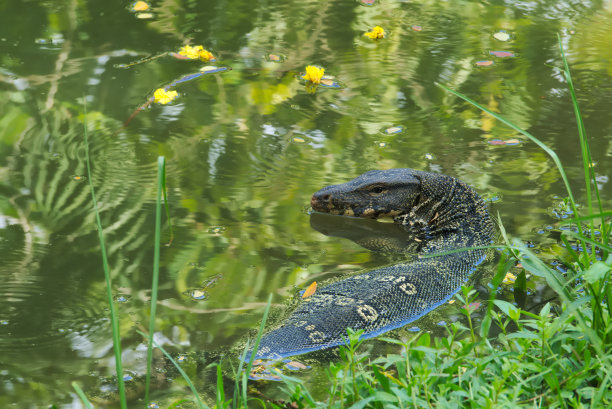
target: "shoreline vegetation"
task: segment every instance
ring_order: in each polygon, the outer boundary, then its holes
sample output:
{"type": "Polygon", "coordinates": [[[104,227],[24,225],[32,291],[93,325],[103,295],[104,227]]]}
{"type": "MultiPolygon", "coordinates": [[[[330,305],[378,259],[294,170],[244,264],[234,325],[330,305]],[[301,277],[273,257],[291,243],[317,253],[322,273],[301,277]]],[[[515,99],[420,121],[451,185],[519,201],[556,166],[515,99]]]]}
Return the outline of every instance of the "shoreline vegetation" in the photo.
{"type": "MultiPolygon", "coordinates": [[[[149,348],[146,392],[139,407],[154,407],[148,403],[152,348],[157,345],[184,376],[193,393],[193,401],[198,408],[233,408],[254,407],[290,408],[473,408],[503,407],[594,408],[612,407],[612,286],[610,282],[612,255],[610,240],[612,211],[604,211],[592,166],[591,155],[569,68],[559,35],[559,45],[563,67],[559,69],[566,79],[576,116],[584,174],[586,211],[579,217],[578,206],[558,155],[533,135],[460,93],[437,83],[441,88],[494,117],[524,135],[543,149],[556,164],[567,190],[567,202],[576,217],[563,222],[567,227],[561,236],[565,254],[558,259],[568,270],[563,274],[548,265],[519,240],[509,238],[499,222],[504,244],[495,244],[501,255],[491,286],[492,290],[486,313],[479,326],[475,326],[472,317],[476,292],[468,285],[455,295],[457,307],[466,319],[446,325],[447,336],[433,338],[427,333],[418,333],[409,340],[379,339],[401,346],[401,352],[371,360],[360,348],[359,333],[348,332],[348,344],[340,349],[341,361],[330,363],[327,372],[329,380],[326,400],[313,399],[301,379],[279,374],[286,396],[282,401],[269,401],[248,394],[248,378],[254,359],[254,352],[247,358],[247,350],[256,351],[270,307],[268,302],[257,338],[246,345],[236,372],[233,396],[225,396],[221,364],[217,365],[216,402],[204,402],[179,364],[153,341],[160,240],[162,191],[165,198],[165,159],[159,157],[155,237],[154,281],[152,285],[151,319],[148,334],[140,333],[147,339],[149,348]],[[495,299],[495,292],[510,269],[518,263],[523,269],[513,286],[519,291],[524,284],[525,271],[544,279],[558,297],[553,302],[548,302],[537,312],[526,311],[508,302],[495,299]]],[[[113,305],[101,223],[98,216],[98,229],[108,290],[115,356],[121,357],[119,328],[113,305]]],[[[120,358],[115,360],[121,408],[127,408],[120,358]]],[[[87,408],[92,407],[78,384],[73,381],[73,387],[87,408]]],[[[94,205],[97,209],[87,153],[88,176],[94,205]]],[[[181,400],[170,404],[169,408],[181,407],[188,400],[181,400]]],[[[85,124],[85,141],[87,147],[87,128],[85,124]]]]}

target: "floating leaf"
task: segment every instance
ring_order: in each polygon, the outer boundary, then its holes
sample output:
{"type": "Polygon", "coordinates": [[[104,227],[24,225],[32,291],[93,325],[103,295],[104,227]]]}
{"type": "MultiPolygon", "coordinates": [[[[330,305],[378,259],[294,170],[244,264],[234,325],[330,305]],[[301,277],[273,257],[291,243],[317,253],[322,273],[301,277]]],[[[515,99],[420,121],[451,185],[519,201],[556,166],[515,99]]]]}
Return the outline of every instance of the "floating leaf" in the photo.
{"type": "Polygon", "coordinates": [[[224,66],[203,66],[205,67],[201,67],[199,71],[202,73],[206,74],[210,74],[215,73],[227,71],[231,68],[230,67],[224,66]]]}
{"type": "Polygon", "coordinates": [[[422,31],[422,26],[418,25],[413,25],[412,24],[411,29],[415,31],[420,31],[418,32],[422,31]]]}
{"type": "Polygon", "coordinates": [[[490,51],[489,54],[499,58],[515,57],[515,54],[509,51],[490,51]]]}
{"type": "Polygon", "coordinates": [[[152,19],[154,16],[154,14],[152,13],[139,13],[135,16],[139,19],[152,19]]]}
{"type": "Polygon", "coordinates": [[[506,42],[506,41],[510,40],[511,36],[507,32],[502,30],[502,31],[497,32],[494,34],[493,35],[494,38],[500,41],[506,42]]]}
{"type": "Polygon", "coordinates": [[[196,289],[189,291],[188,294],[192,299],[197,300],[202,300],[207,298],[208,297],[208,293],[202,289],[196,289]]]}
{"type": "Polygon", "coordinates": [[[208,233],[216,235],[218,235],[224,232],[227,229],[223,226],[212,226],[208,228],[208,233]]]}
{"type": "Polygon", "coordinates": [[[394,127],[390,127],[384,130],[383,133],[390,135],[393,134],[398,134],[404,131],[403,127],[399,126],[392,126],[394,127]]]}
{"type": "Polygon", "coordinates": [[[316,280],[309,285],[302,295],[303,300],[304,299],[309,297],[313,295],[316,291],[317,285],[316,280]]]}
{"type": "Polygon", "coordinates": [[[215,274],[215,275],[208,277],[201,285],[202,289],[206,289],[210,288],[214,286],[223,278],[223,274],[215,274]]]}
{"type": "Polygon", "coordinates": [[[292,361],[286,360],[285,363],[285,367],[290,370],[296,371],[301,370],[305,370],[310,368],[310,366],[307,366],[297,361],[292,361]]]}
{"type": "Polygon", "coordinates": [[[272,62],[281,62],[285,60],[286,58],[285,56],[276,54],[269,54],[266,56],[266,60],[272,62]]]}
{"type": "Polygon", "coordinates": [[[482,61],[477,61],[475,64],[478,66],[490,66],[494,64],[494,61],[490,60],[480,60],[482,61]]]}
{"type": "Polygon", "coordinates": [[[335,80],[333,76],[324,75],[326,76],[323,76],[320,82],[320,85],[325,88],[342,88],[341,84],[335,80]]]}

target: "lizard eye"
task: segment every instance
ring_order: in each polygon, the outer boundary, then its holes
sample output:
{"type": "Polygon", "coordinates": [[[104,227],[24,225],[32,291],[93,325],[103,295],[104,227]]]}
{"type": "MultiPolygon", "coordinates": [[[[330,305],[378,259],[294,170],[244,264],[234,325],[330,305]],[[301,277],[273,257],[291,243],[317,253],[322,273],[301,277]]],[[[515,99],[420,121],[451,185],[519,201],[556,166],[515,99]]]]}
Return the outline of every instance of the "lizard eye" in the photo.
{"type": "Polygon", "coordinates": [[[379,195],[388,191],[387,190],[384,186],[374,186],[369,190],[369,194],[378,195],[379,195]]]}

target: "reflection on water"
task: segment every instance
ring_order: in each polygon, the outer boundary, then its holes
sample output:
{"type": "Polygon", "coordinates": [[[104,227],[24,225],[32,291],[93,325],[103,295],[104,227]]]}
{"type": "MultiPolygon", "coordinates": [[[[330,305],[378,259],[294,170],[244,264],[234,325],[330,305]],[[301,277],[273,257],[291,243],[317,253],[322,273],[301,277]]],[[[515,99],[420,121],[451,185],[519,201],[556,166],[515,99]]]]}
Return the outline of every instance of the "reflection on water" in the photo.
{"type": "MultiPolygon", "coordinates": [[[[492,214],[499,213],[508,232],[545,249],[558,241],[558,221],[567,216],[557,170],[543,152],[512,130],[440,90],[434,82],[447,84],[529,130],[558,152],[573,184],[581,186],[573,110],[561,72],[556,33],[562,33],[593,149],[595,171],[606,202],[612,152],[610,43],[612,16],[607,3],[567,1],[509,2],[484,6],[479,2],[310,1],[150,3],[150,10],[134,11],[126,5],[75,1],[29,3],[25,14],[21,2],[10,0],[3,9],[0,67],[0,281],[0,407],[72,406],[71,380],[90,386],[96,378],[112,374],[108,317],[98,244],[84,160],[82,96],[87,102],[93,181],[100,204],[126,358],[126,369],[139,373],[141,340],[135,331],[147,322],[152,255],[156,157],[166,155],[169,199],[174,238],[170,246],[163,246],[158,327],[161,342],[174,352],[215,351],[231,346],[257,326],[268,294],[273,292],[275,305],[286,303],[309,283],[395,262],[397,255],[367,251],[350,240],[374,246],[373,232],[363,225],[363,237],[347,237],[333,219],[322,219],[316,228],[337,230],[351,240],[325,236],[312,229],[307,211],[311,194],[324,186],[345,181],[367,170],[406,167],[445,173],[463,179],[492,201],[492,214]],[[149,58],[200,44],[217,58],[214,64],[168,57],[149,58]],[[329,83],[309,91],[298,78],[308,65],[324,66],[329,83]],[[147,102],[156,89],[172,85],[179,96],[165,105],[147,102]],[[363,35],[377,25],[384,29],[384,38],[371,39],[363,35]],[[125,68],[120,66],[147,59],[151,60],[125,68]]],[[[533,278],[528,284],[533,304],[547,298],[546,286],[533,278]]],[[[432,315],[429,323],[456,319],[450,307],[432,315]]],[[[167,244],[171,239],[167,222],[161,239],[167,244]]],[[[416,325],[435,332],[427,321],[416,325]]],[[[502,289],[503,295],[512,301],[514,294],[502,289]]]]}

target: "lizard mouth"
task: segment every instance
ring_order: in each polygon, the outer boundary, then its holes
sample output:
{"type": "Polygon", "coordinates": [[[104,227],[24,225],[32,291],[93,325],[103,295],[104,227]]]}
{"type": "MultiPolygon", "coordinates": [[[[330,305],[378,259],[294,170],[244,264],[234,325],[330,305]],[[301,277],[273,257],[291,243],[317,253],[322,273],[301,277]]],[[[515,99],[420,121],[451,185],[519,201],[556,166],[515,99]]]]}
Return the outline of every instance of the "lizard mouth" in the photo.
{"type": "Polygon", "coordinates": [[[329,194],[321,194],[323,195],[314,194],[311,199],[311,207],[316,211],[325,212],[329,212],[335,208],[332,201],[332,196],[329,194]]]}

